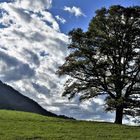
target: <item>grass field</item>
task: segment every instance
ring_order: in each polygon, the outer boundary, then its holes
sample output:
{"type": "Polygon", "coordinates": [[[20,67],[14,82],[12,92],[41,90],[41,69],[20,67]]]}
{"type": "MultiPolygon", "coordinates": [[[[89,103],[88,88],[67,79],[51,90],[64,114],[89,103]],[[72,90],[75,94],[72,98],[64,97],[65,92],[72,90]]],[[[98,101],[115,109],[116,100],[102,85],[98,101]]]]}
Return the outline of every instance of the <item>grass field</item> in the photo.
{"type": "Polygon", "coordinates": [[[47,117],[35,114],[29,113],[10,111],[1,110],[0,113],[0,140],[140,140],[140,127],[135,127],[122,125],[118,125],[107,123],[90,122],[82,121],[67,120],[55,118],[47,117]]]}

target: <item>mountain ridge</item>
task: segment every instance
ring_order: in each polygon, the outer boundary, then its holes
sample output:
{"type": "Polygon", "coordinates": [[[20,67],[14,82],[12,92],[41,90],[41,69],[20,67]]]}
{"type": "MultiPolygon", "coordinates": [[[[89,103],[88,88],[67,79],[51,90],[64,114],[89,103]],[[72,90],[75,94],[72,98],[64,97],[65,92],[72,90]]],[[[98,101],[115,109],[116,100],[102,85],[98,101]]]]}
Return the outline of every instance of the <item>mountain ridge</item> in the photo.
{"type": "Polygon", "coordinates": [[[0,109],[12,110],[28,112],[35,113],[47,116],[55,117],[68,118],[68,117],[61,115],[57,115],[53,113],[46,110],[38,104],[38,103],[26,96],[21,94],[20,92],[16,90],[12,87],[6,84],[1,81],[0,82],[0,109]]]}

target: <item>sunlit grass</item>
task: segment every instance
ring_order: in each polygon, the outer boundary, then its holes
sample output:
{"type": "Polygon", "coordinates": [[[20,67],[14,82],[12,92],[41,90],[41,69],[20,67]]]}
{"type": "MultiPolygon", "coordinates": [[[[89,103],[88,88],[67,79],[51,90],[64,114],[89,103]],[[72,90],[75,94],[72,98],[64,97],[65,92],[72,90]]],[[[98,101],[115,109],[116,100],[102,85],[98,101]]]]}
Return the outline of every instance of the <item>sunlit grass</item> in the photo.
{"type": "Polygon", "coordinates": [[[136,127],[121,125],[117,125],[109,123],[88,122],[84,121],[78,121],[61,119],[49,117],[47,117],[35,114],[29,113],[10,111],[1,110],[0,113],[0,140],[140,140],[140,127],[136,127]]]}

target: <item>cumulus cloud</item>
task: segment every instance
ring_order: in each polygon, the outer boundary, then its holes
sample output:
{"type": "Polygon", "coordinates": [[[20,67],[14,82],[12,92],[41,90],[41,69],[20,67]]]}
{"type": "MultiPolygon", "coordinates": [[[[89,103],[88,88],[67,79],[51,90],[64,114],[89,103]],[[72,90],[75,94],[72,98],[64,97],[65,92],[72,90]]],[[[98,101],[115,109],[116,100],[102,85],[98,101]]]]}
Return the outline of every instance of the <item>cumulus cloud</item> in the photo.
{"type": "Polygon", "coordinates": [[[70,13],[75,15],[76,17],[85,16],[85,15],[79,7],[74,7],[76,6],[70,7],[65,6],[64,9],[64,11],[66,11],[70,13]]]}
{"type": "MultiPolygon", "coordinates": [[[[17,1],[5,3],[1,3],[0,6],[1,11],[0,18],[0,25],[4,25],[6,27],[0,29],[0,41],[1,39],[0,48],[0,80],[1,80],[11,85],[25,95],[35,100],[46,109],[58,114],[63,114],[74,117],[78,119],[86,119],[107,120],[108,117],[111,121],[111,116],[103,112],[103,106],[101,100],[97,100],[78,104],[78,100],[74,100],[70,102],[65,98],[61,98],[61,94],[65,78],[58,78],[55,73],[58,67],[63,64],[65,56],[67,55],[67,49],[66,47],[69,42],[68,36],[62,33],[59,28],[59,25],[56,20],[61,20],[62,23],[66,22],[62,18],[58,16],[54,17],[47,9],[52,6],[52,0],[17,0],[17,1]]],[[[80,8],[74,7],[70,8],[65,6],[65,10],[75,14],[75,16],[80,16],[84,15],[80,8]]]]}
{"type": "Polygon", "coordinates": [[[31,3],[31,1],[24,0],[22,1],[17,1],[9,3],[1,3],[0,7],[3,12],[1,12],[1,16],[0,20],[2,25],[3,24],[7,26],[4,28],[0,28],[0,38],[1,42],[0,51],[0,62],[1,66],[0,71],[0,79],[3,81],[8,83],[12,85],[23,93],[32,95],[34,93],[32,97],[37,99],[37,93],[44,94],[46,89],[46,93],[54,93],[60,89],[61,83],[59,79],[55,74],[56,70],[57,70],[58,66],[62,64],[67,53],[66,46],[68,42],[68,37],[60,32],[58,24],[52,14],[45,9],[44,5],[51,4],[51,1],[46,0],[42,1],[34,0],[34,4],[31,3]],[[39,6],[38,11],[31,10],[35,8],[35,3],[39,6]],[[30,5],[30,8],[27,6],[30,5]],[[57,82],[57,84],[54,83],[57,82]]]}
{"type": "Polygon", "coordinates": [[[51,8],[52,4],[52,0],[17,0],[17,4],[16,2],[17,6],[18,6],[22,8],[31,10],[32,11],[37,11],[35,12],[42,10],[48,9],[51,8]]]}
{"type": "Polygon", "coordinates": [[[66,20],[58,15],[56,16],[55,16],[57,20],[61,22],[63,24],[67,23],[66,22],[66,20]]]}
{"type": "Polygon", "coordinates": [[[0,79],[2,79],[4,81],[13,81],[26,78],[29,78],[35,75],[35,73],[33,69],[32,70],[28,64],[21,61],[20,61],[14,57],[9,55],[5,53],[0,51],[0,61],[1,65],[0,70],[1,71],[0,75],[0,79]],[[16,76],[15,74],[16,72],[16,76]]]}

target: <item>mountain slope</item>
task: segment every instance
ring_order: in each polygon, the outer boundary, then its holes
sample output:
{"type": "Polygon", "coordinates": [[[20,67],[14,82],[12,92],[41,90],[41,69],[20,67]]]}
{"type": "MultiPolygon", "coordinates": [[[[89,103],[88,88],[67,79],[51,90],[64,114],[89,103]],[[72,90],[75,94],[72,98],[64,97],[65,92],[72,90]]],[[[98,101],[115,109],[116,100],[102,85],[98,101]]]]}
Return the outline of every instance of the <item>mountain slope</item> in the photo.
{"type": "Polygon", "coordinates": [[[14,110],[19,111],[29,112],[36,113],[48,116],[58,116],[54,114],[48,111],[47,111],[41,107],[41,106],[31,99],[23,95],[13,88],[12,87],[5,84],[0,81],[0,109],[14,110]]]}

